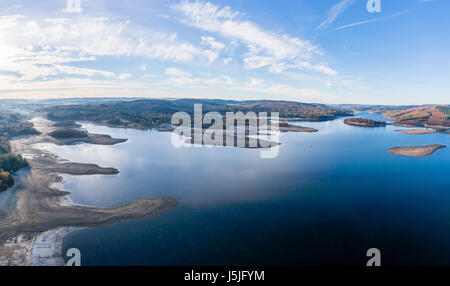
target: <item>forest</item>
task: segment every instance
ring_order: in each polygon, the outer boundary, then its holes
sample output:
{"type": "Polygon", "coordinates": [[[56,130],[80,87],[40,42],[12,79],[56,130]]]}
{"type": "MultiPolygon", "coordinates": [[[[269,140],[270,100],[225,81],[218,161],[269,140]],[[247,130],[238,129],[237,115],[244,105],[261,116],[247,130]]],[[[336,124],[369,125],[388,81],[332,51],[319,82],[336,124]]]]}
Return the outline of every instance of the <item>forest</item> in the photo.
{"type": "Polygon", "coordinates": [[[40,134],[33,128],[33,124],[25,120],[24,116],[17,113],[12,113],[2,110],[0,113],[0,191],[4,191],[13,186],[14,184],[14,180],[13,173],[24,167],[28,167],[28,164],[22,156],[13,154],[10,145],[9,139],[16,136],[40,134]]]}
{"type": "Polygon", "coordinates": [[[361,118],[346,118],[343,122],[349,125],[363,126],[368,127],[385,126],[387,122],[383,121],[377,121],[369,119],[361,118]]]}
{"type": "Polygon", "coordinates": [[[144,129],[151,128],[170,123],[173,114],[177,112],[186,112],[191,115],[194,111],[194,104],[201,104],[203,113],[214,111],[224,115],[228,112],[236,112],[240,111],[246,113],[250,111],[257,112],[278,112],[281,118],[303,119],[313,121],[322,121],[335,119],[336,117],[353,115],[353,112],[349,110],[320,104],[313,104],[285,101],[272,101],[268,100],[250,101],[242,101],[195,99],[163,100],[150,99],[141,100],[127,101],[98,104],[72,105],[64,105],[49,107],[43,110],[47,112],[48,119],[56,121],[78,120],[83,120],[106,124],[117,127],[141,128],[144,129]]]}
{"type": "Polygon", "coordinates": [[[11,147],[8,139],[4,137],[0,137],[0,191],[4,191],[13,186],[14,184],[14,179],[12,174],[22,168],[28,166],[28,164],[24,158],[19,155],[15,155],[11,153],[11,147]]]}

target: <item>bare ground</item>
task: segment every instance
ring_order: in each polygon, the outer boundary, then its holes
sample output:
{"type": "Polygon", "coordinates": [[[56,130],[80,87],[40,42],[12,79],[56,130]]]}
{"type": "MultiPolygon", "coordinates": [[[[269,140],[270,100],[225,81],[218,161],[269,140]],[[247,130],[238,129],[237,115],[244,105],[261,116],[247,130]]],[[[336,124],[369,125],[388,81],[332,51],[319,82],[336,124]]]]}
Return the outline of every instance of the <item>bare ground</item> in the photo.
{"type": "MultiPolygon", "coordinates": [[[[35,143],[46,142],[46,132],[41,135],[11,141],[14,152],[24,155],[30,164],[29,170],[22,170],[20,175],[16,179],[16,183],[3,204],[0,219],[0,265],[29,265],[32,259],[31,254],[33,249],[33,245],[40,234],[49,230],[68,227],[93,227],[115,223],[119,221],[152,217],[177,206],[177,201],[168,197],[154,197],[141,199],[119,206],[108,208],[64,204],[68,192],[50,187],[57,182],[61,182],[62,178],[58,174],[62,173],[76,175],[90,175],[94,174],[111,175],[117,174],[118,170],[114,168],[103,168],[94,164],[89,164],[66,162],[51,153],[35,148],[35,143]]],[[[41,133],[46,128],[41,128],[41,133]]]]}
{"type": "Polygon", "coordinates": [[[389,149],[389,152],[399,155],[415,157],[425,157],[430,155],[437,151],[438,150],[447,147],[446,145],[425,145],[427,146],[423,146],[401,147],[394,147],[389,149]]]}

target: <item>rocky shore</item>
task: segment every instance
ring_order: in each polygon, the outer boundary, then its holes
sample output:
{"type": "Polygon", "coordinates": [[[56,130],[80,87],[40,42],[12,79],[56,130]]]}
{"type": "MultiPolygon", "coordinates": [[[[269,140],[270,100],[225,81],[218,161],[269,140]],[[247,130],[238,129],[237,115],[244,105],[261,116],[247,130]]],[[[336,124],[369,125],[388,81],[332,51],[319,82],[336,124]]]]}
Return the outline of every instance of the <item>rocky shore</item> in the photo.
{"type": "Polygon", "coordinates": [[[62,181],[60,174],[85,175],[101,174],[106,175],[113,175],[118,173],[117,168],[104,168],[94,164],[88,164],[68,162],[49,152],[35,147],[36,143],[50,142],[47,135],[53,123],[42,119],[36,125],[42,135],[16,139],[11,142],[14,152],[22,154],[29,162],[31,168],[22,171],[16,178],[17,182],[14,188],[3,198],[2,217],[0,221],[0,265],[62,265],[60,244],[69,227],[93,227],[111,224],[121,221],[152,217],[177,206],[177,201],[168,197],[154,197],[141,199],[119,206],[108,208],[70,204],[66,204],[68,192],[57,189],[54,185],[62,181]]]}

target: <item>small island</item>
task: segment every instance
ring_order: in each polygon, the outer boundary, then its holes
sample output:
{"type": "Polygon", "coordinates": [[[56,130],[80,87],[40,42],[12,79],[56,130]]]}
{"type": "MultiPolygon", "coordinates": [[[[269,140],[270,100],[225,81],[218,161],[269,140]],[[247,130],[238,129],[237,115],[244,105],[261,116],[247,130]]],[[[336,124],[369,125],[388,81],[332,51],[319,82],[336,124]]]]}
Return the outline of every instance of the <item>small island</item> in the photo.
{"type": "Polygon", "coordinates": [[[394,131],[400,132],[406,134],[418,135],[425,134],[436,133],[436,131],[429,129],[399,129],[394,131]]]}
{"type": "MultiPolygon", "coordinates": [[[[310,132],[308,133],[314,132],[318,132],[318,130],[313,128],[290,124],[281,122],[281,123],[278,124],[278,130],[284,132],[310,132]]],[[[271,129],[277,129],[277,126],[272,127],[271,125],[270,128],[271,129]]]]}
{"type": "Polygon", "coordinates": [[[407,147],[394,147],[389,149],[389,152],[395,154],[404,156],[419,157],[424,157],[428,156],[432,154],[436,151],[443,148],[448,147],[445,145],[440,145],[434,144],[436,145],[417,146],[407,147]]]}
{"type": "Polygon", "coordinates": [[[345,124],[354,126],[371,127],[375,127],[386,126],[386,122],[384,121],[377,121],[369,119],[359,118],[346,118],[344,121],[345,124]]]}
{"type": "Polygon", "coordinates": [[[80,138],[84,138],[88,137],[88,133],[85,131],[70,129],[66,129],[62,130],[56,130],[49,133],[50,136],[56,139],[61,139],[80,138]]]}
{"type": "Polygon", "coordinates": [[[81,127],[81,125],[73,121],[69,120],[64,120],[66,121],[59,121],[54,123],[53,126],[53,127],[70,128],[77,128],[81,127]]]}
{"type": "Polygon", "coordinates": [[[47,134],[51,137],[47,138],[52,142],[58,145],[68,145],[81,143],[85,143],[103,145],[114,145],[120,143],[126,142],[128,139],[119,139],[113,138],[109,135],[97,134],[93,134],[86,132],[88,131],[73,129],[63,129],[59,130],[55,130],[47,134]]]}

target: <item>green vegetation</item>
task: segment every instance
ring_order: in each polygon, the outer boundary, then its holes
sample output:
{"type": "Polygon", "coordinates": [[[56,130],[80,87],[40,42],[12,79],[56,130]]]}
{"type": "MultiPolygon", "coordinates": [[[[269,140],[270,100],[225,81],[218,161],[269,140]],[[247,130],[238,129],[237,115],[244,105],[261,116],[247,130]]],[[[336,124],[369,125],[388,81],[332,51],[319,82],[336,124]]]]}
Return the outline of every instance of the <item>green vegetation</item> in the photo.
{"type": "Polygon", "coordinates": [[[14,179],[12,174],[22,168],[28,166],[28,164],[25,159],[24,159],[19,155],[17,156],[11,153],[11,148],[9,142],[5,137],[1,137],[0,140],[0,191],[4,191],[10,187],[14,185],[14,179]]]}
{"type": "Polygon", "coordinates": [[[104,104],[70,105],[65,105],[50,107],[44,110],[48,112],[48,118],[55,121],[70,120],[82,120],[106,124],[118,127],[143,128],[144,129],[157,127],[163,124],[169,124],[174,113],[179,112],[186,112],[191,115],[194,110],[194,104],[202,104],[203,113],[214,111],[218,112],[224,115],[228,112],[234,112],[241,111],[245,113],[250,111],[257,112],[279,112],[280,117],[285,118],[292,118],[310,120],[330,120],[340,116],[345,116],[352,115],[351,111],[320,104],[312,104],[284,101],[271,101],[267,100],[257,101],[235,101],[188,99],[172,100],[149,100],[142,100],[115,102],[104,104]]]}
{"type": "Polygon", "coordinates": [[[0,154],[6,154],[11,152],[11,148],[8,140],[4,137],[0,137],[0,154]]]}
{"type": "Polygon", "coordinates": [[[450,119],[450,106],[438,106],[437,108],[438,110],[446,115],[447,115],[447,119],[450,119]]]}
{"type": "Polygon", "coordinates": [[[385,117],[397,121],[393,124],[408,126],[415,126],[426,127],[445,130],[446,129],[450,129],[450,125],[449,106],[439,106],[435,107],[425,107],[402,110],[385,111],[384,113],[385,117]]]}
{"type": "Polygon", "coordinates": [[[26,135],[35,135],[40,133],[33,128],[33,124],[25,120],[23,116],[17,113],[11,113],[4,111],[0,111],[0,136],[9,138],[17,136],[26,135]]]}
{"type": "Polygon", "coordinates": [[[59,139],[79,138],[86,138],[88,135],[86,131],[83,131],[71,129],[66,129],[68,130],[56,130],[52,132],[51,132],[48,134],[54,138],[59,139]]]}
{"type": "Polygon", "coordinates": [[[359,126],[370,127],[385,126],[386,124],[386,122],[382,121],[377,121],[369,119],[359,118],[348,118],[344,120],[344,124],[345,123],[349,125],[354,125],[359,126]]]}
{"type": "Polygon", "coordinates": [[[22,156],[12,154],[10,144],[8,139],[16,136],[27,135],[34,135],[40,133],[34,129],[32,123],[28,122],[24,116],[18,113],[13,113],[4,110],[0,110],[0,192],[5,190],[14,185],[14,179],[12,174],[22,168],[28,166],[28,164],[22,156]]]}
{"type": "Polygon", "coordinates": [[[65,120],[67,121],[60,121],[53,124],[53,127],[81,127],[81,125],[80,125],[75,122],[70,120],[65,120]]]}

